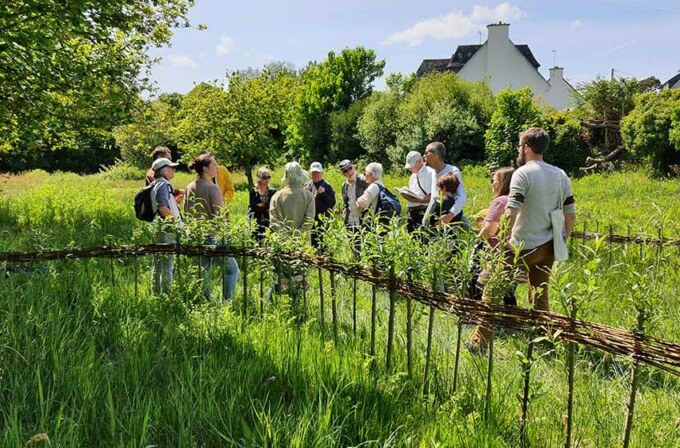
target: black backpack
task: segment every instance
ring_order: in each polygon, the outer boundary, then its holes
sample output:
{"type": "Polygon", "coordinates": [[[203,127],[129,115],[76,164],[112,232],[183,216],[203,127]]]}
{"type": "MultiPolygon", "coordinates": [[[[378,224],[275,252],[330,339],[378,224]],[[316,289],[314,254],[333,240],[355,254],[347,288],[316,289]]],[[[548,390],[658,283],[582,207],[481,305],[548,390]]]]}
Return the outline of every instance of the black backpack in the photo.
{"type": "Polygon", "coordinates": [[[380,189],[380,193],[379,194],[375,212],[381,216],[381,220],[388,222],[392,217],[401,215],[401,205],[398,199],[386,188],[379,184],[377,184],[380,189]]]}
{"type": "Polygon", "coordinates": [[[157,183],[155,181],[141,189],[135,194],[134,203],[135,214],[137,219],[148,222],[152,222],[157,212],[154,210],[152,197],[157,183]]]}

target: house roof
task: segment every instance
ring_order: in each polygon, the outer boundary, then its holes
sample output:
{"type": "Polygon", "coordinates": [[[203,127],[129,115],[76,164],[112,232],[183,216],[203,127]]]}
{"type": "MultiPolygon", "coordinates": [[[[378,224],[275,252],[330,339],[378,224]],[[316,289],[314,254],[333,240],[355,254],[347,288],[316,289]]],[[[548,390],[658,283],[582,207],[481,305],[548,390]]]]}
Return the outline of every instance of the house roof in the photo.
{"type": "MultiPolygon", "coordinates": [[[[456,73],[460,71],[465,64],[473,57],[482,45],[461,45],[457,47],[456,51],[450,59],[424,59],[416,73],[419,77],[431,72],[437,72],[452,71],[456,73]]],[[[516,44],[515,46],[524,56],[533,67],[537,69],[540,65],[531,51],[528,45],[524,44],[516,44]]]]}
{"type": "Polygon", "coordinates": [[[661,89],[668,88],[673,88],[676,84],[680,83],[680,73],[679,73],[674,76],[675,77],[670,78],[667,82],[662,85],[661,84],[661,89]]]}

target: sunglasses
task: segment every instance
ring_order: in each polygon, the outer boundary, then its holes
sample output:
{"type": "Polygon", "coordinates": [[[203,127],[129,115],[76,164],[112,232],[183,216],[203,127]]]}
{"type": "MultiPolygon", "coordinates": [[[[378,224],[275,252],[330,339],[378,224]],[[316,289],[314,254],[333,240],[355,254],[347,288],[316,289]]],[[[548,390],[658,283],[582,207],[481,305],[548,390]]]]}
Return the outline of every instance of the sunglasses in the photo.
{"type": "Polygon", "coordinates": [[[261,179],[263,180],[267,180],[271,179],[271,176],[262,176],[261,179]]]}

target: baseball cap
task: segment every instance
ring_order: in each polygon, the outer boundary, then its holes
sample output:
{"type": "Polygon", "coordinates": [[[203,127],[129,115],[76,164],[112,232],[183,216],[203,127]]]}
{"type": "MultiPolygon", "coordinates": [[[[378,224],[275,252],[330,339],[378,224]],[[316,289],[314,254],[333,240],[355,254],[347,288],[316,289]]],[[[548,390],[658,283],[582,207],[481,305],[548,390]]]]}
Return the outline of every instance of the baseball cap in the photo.
{"type": "Polygon", "coordinates": [[[422,160],[422,155],[417,151],[410,151],[407,155],[406,159],[406,163],[404,167],[406,169],[410,169],[420,160],[422,160]]]}
{"type": "Polygon", "coordinates": [[[157,171],[163,168],[168,167],[175,167],[179,166],[179,164],[173,162],[167,158],[159,158],[154,161],[151,167],[152,171],[157,171]]]}
{"type": "Polygon", "coordinates": [[[309,171],[312,172],[323,172],[323,168],[321,163],[319,162],[313,162],[310,166],[309,171]]]}
{"type": "Polygon", "coordinates": [[[338,166],[341,171],[344,171],[349,168],[353,166],[354,166],[354,164],[351,160],[347,159],[345,159],[340,162],[338,166]]]}

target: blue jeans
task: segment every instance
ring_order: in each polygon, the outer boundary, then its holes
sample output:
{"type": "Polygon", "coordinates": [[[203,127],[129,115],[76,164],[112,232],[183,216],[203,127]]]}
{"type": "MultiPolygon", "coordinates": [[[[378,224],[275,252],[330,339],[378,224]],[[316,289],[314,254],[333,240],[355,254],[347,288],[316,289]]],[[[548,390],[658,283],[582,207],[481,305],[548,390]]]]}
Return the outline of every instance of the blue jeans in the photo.
{"type": "MultiPolygon", "coordinates": [[[[153,275],[153,292],[156,294],[169,292],[173,280],[174,264],[174,255],[169,255],[155,254],[153,257],[152,271],[153,275]]],[[[159,233],[154,239],[154,243],[161,244],[175,244],[176,242],[175,237],[167,233],[159,233]]]]}
{"type": "MultiPolygon", "coordinates": [[[[223,271],[223,288],[222,297],[224,300],[231,301],[234,299],[239,273],[238,265],[234,257],[214,257],[202,256],[200,260],[203,272],[203,292],[205,297],[209,300],[211,296],[211,292],[213,269],[215,263],[222,263],[223,271]]],[[[207,237],[205,245],[215,245],[215,240],[211,237],[207,237]]]]}

